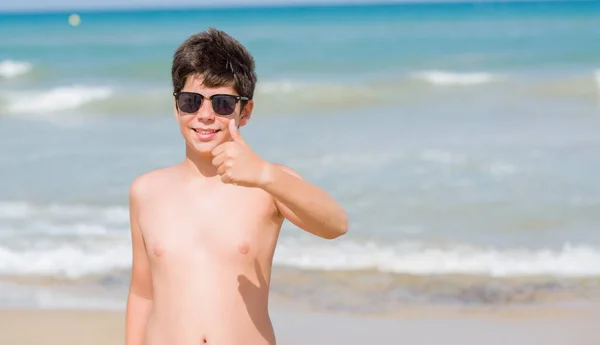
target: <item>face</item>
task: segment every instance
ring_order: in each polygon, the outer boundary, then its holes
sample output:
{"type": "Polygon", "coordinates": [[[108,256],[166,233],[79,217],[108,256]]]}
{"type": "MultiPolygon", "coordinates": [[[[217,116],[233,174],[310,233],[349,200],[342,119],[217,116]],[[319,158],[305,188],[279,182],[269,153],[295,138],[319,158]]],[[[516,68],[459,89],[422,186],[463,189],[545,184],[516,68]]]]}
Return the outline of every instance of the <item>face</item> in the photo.
{"type": "Polygon", "coordinates": [[[199,109],[193,113],[188,113],[181,110],[194,109],[194,104],[197,104],[198,98],[192,95],[185,95],[180,96],[180,107],[175,103],[174,109],[175,117],[179,124],[182,135],[185,140],[188,147],[196,153],[202,156],[210,156],[213,149],[224,142],[232,140],[228,128],[230,121],[236,121],[238,126],[245,126],[248,122],[250,118],[253,106],[253,100],[248,101],[242,112],[241,105],[241,101],[237,101],[234,105],[234,111],[229,115],[221,115],[217,113],[228,109],[227,100],[214,99],[214,108],[210,97],[214,95],[230,95],[239,96],[232,87],[228,86],[209,88],[203,85],[203,80],[202,76],[189,76],[181,92],[190,92],[197,93],[204,96],[199,109]],[[189,104],[184,104],[187,100],[189,104]]]}

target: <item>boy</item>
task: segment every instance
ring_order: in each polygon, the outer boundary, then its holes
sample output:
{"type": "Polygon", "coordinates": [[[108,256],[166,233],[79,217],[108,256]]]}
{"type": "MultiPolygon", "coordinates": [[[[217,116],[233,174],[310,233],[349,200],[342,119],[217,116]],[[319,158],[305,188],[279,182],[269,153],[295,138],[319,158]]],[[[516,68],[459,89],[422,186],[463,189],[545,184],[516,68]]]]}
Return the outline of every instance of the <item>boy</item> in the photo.
{"type": "Polygon", "coordinates": [[[135,179],[130,188],[130,213],[133,259],[131,280],[126,309],[126,345],[274,345],[276,340],[268,312],[268,296],[273,255],[282,223],[286,218],[300,228],[322,238],[333,239],[347,233],[348,221],[344,209],[324,191],[305,181],[290,168],[265,161],[254,152],[238,131],[238,127],[246,125],[251,118],[256,80],[253,57],[240,43],[222,31],[210,29],[192,36],[180,45],[173,57],[174,114],[186,144],[186,157],[180,164],[144,174],[135,179]]]}

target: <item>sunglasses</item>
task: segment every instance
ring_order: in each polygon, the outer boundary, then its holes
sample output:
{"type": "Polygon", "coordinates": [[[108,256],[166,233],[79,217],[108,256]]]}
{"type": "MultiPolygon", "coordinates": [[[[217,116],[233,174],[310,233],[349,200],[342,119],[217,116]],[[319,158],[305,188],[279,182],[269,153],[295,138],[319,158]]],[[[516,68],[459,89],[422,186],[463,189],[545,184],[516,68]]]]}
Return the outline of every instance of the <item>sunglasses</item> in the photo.
{"type": "Polygon", "coordinates": [[[204,100],[208,98],[211,102],[213,110],[216,114],[224,116],[231,115],[234,111],[238,101],[249,101],[248,97],[225,94],[216,94],[209,97],[206,97],[198,93],[190,92],[174,92],[177,107],[181,112],[190,114],[195,113],[200,109],[204,100]]]}

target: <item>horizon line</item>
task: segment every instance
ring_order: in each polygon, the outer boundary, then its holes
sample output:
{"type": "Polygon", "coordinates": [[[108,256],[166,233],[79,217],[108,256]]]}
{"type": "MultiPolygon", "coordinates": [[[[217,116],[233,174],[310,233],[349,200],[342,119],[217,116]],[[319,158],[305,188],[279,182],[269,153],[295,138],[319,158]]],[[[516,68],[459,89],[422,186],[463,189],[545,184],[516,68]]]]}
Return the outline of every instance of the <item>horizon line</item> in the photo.
{"type": "Polygon", "coordinates": [[[595,0],[388,0],[378,1],[358,0],[345,2],[331,1],[325,1],[313,2],[313,0],[308,2],[296,1],[292,1],[282,2],[276,1],[265,3],[232,3],[228,4],[218,3],[177,5],[167,4],[161,5],[157,4],[134,6],[113,6],[115,5],[81,7],[71,6],[43,9],[24,9],[4,10],[0,9],[0,14],[39,14],[84,13],[99,13],[145,11],[178,11],[187,9],[196,10],[207,9],[216,10],[239,9],[280,8],[334,7],[363,7],[376,6],[433,5],[463,5],[470,4],[474,5],[483,4],[493,5],[494,4],[512,4],[517,3],[521,4],[548,3],[595,3],[595,0]]]}

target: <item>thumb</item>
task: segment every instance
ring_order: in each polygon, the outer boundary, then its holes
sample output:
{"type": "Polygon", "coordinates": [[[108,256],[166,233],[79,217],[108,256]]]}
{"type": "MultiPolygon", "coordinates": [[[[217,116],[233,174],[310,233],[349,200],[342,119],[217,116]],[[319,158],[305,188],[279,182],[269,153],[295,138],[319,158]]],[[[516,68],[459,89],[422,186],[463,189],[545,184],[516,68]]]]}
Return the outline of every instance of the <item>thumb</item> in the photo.
{"type": "Polygon", "coordinates": [[[231,119],[229,123],[229,131],[231,136],[234,141],[242,141],[243,143],[243,139],[241,136],[237,127],[235,119],[231,119]]]}

